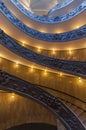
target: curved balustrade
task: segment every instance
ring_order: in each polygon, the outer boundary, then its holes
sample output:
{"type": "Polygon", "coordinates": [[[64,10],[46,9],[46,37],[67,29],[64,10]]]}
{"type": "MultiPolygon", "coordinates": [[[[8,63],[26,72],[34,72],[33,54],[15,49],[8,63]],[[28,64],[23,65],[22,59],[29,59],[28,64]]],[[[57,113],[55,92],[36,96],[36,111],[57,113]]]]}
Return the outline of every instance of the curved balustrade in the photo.
{"type": "Polygon", "coordinates": [[[65,14],[65,15],[54,18],[43,17],[39,16],[36,15],[31,13],[31,12],[27,10],[20,4],[18,0],[12,0],[12,1],[19,10],[21,10],[22,14],[23,13],[32,19],[39,22],[46,23],[56,23],[63,22],[72,18],[84,11],[86,8],[86,0],[84,0],[84,2],[79,6],[67,14],[65,14]]]}
{"type": "Polygon", "coordinates": [[[52,32],[54,34],[59,33],[57,34],[70,31],[78,28],[86,24],[86,19],[83,18],[86,16],[86,10],[81,13],[72,19],[68,20],[69,21],[62,22],[55,24],[41,23],[40,21],[40,23],[34,20],[33,20],[22,12],[16,7],[14,3],[13,4],[11,0],[6,1],[8,0],[3,0],[3,1],[6,6],[11,12],[13,14],[21,21],[25,24],[31,28],[32,28],[41,32],[50,33],[52,32]],[[77,22],[78,21],[80,22],[77,22]]]}
{"type": "MultiPolygon", "coordinates": [[[[62,15],[67,14],[73,10],[78,7],[82,4],[84,0],[75,0],[71,1],[69,0],[69,4],[68,4],[62,8],[58,9],[57,7],[56,9],[56,5],[54,9],[53,7],[48,13],[48,17],[54,17],[54,18],[58,16],[64,16],[62,15]]],[[[65,1],[64,0],[64,2],[65,2],[65,1]]]]}
{"type": "MultiPolygon", "coordinates": [[[[86,48],[74,49],[69,49],[71,48],[64,50],[58,50],[54,49],[48,50],[49,48],[48,49],[44,49],[40,47],[33,47],[29,45],[26,45],[25,43],[17,41],[16,39],[13,40],[22,46],[30,50],[31,50],[36,53],[39,54],[53,58],[65,60],[81,61],[84,61],[85,63],[86,59],[86,48]]],[[[81,43],[83,43],[82,41],[81,43]]]]}
{"type": "Polygon", "coordinates": [[[55,5],[56,6],[52,8],[48,13],[48,14],[52,12],[50,11],[52,11],[63,8],[64,7],[68,5],[74,1],[75,0],[66,0],[64,1],[59,4],[55,5]]]}
{"type": "MultiPolygon", "coordinates": [[[[26,48],[31,50],[36,53],[39,54],[53,58],[65,60],[78,61],[86,61],[86,48],[84,47],[85,48],[75,49],[69,49],[71,48],[64,50],[57,50],[52,48],[50,51],[48,47],[48,49],[44,49],[40,47],[33,47],[29,45],[27,45],[24,43],[20,42],[15,39],[13,40],[22,46],[26,48]]],[[[83,43],[82,41],[81,43],[83,43]]]]}
{"type": "MultiPolygon", "coordinates": [[[[24,65],[21,63],[19,62],[17,65],[16,61],[19,61],[18,59],[16,60],[16,56],[14,61],[11,61],[11,57],[8,61],[6,58],[2,58],[1,56],[0,61],[0,69],[15,76],[25,80],[25,81],[35,84],[39,85],[47,90],[47,87],[52,89],[52,87],[53,85],[53,89],[58,90],[56,91],[60,91],[69,95],[73,97],[77,98],[83,102],[86,102],[86,79],[81,78],[76,76],[70,75],[60,72],[55,73],[47,70],[49,70],[47,67],[45,72],[45,67],[43,70],[40,70],[40,68],[36,68],[35,66],[32,66],[33,64],[24,65]],[[60,85],[57,85],[58,84],[60,85]]],[[[78,106],[82,106],[84,107],[81,107],[86,110],[86,106],[85,108],[83,105],[84,104],[78,104],[78,106]]],[[[49,93],[51,93],[56,96],[57,96],[53,90],[53,94],[49,89],[49,93]]],[[[75,100],[74,100],[72,100],[73,104],[75,102],[76,106],[77,104],[75,100]]],[[[61,94],[60,95],[61,97],[61,94]]]]}
{"type": "Polygon", "coordinates": [[[86,62],[75,61],[71,61],[63,60],[52,58],[38,54],[32,51],[25,48],[18,44],[12,39],[5,34],[4,35],[3,31],[0,31],[0,43],[6,47],[13,52],[20,56],[21,56],[26,59],[36,63],[44,66],[47,67],[57,70],[65,72],[71,74],[80,76],[86,78],[86,62]]]}
{"type": "Polygon", "coordinates": [[[2,71],[0,71],[0,89],[5,90],[9,90],[19,94],[33,99],[40,103],[49,109],[58,117],[59,117],[59,118],[68,130],[85,130],[84,126],[82,124],[79,120],[70,109],[69,109],[57,98],[47,92],[43,90],[39,87],[38,86],[22,80],[12,76],[13,75],[10,75],[2,71]]]}
{"type": "Polygon", "coordinates": [[[46,33],[42,33],[36,30],[32,29],[28,27],[19,20],[13,15],[12,14],[6,7],[3,2],[0,2],[0,9],[3,14],[18,28],[30,36],[34,38],[46,41],[54,42],[61,41],[59,42],[63,41],[61,42],[66,41],[73,40],[81,38],[86,37],[86,25],[83,26],[78,29],[68,32],[59,34],[52,34],[46,33]]]}
{"type": "Polygon", "coordinates": [[[52,88],[42,86],[42,88],[46,91],[47,91],[58,98],[68,106],[79,118],[83,123],[85,126],[86,129],[86,102],[84,102],[81,100],[70,95],[57,90],[52,88]]]}
{"type": "Polygon", "coordinates": [[[41,88],[47,91],[60,99],[64,102],[68,102],[77,107],[78,108],[83,109],[81,110],[86,111],[86,101],[84,101],[80,99],[70,95],[71,94],[68,94],[59,90],[48,87],[44,86],[40,86],[41,88]]]}

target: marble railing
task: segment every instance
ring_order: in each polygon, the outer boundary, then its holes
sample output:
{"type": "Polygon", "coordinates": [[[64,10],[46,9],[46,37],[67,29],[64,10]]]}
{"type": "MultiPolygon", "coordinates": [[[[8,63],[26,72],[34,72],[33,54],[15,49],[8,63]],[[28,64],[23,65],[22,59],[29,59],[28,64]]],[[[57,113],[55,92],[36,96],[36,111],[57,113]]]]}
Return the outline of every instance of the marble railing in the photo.
{"type": "Polygon", "coordinates": [[[81,38],[86,37],[86,25],[83,26],[78,29],[72,31],[59,34],[57,34],[43,33],[38,31],[30,28],[31,27],[28,27],[13,15],[7,8],[4,4],[4,3],[0,1],[0,11],[10,20],[13,25],[14,25],[22,31],[28,35],[34,38],[41,40],[53,42],[57,42],[57,41],[61,42],[73,40],[81,38]]]}
{"type": "Polygon", "coordinates": [[[56,23],[63,22],[72,18],[84,11],[86,8],[86,0],[84,0],[84,2],[76,8],[67,14],[65,14],[65,15],[53,18],[45,17],[37,16],[37,15],[32,13],[24,8],[19,2],[18,0],[11,0],[20,11],[32,19],[39,22],[46,23],[56,23]]]}
{"type": "Polygon", "coordinates": [[[68,5],[74,1],[75,0],[66,0],[61,3],[56,5],[51,9],[49,10],[48,15],[53,11],[60,9],[68,5]]]}
{"type": "Polygon", "coordinates": [[[43,66],[47,67],[60,71],[75,75],[82,76],[80,77],[86,78],[86,62],[77,61],[73,61],[63,60],[52,58],[38,54],[16,43],[13,39],[8,36],[1,30],[0,33],[0,43],[7,48],[18,55],[32,62],[34,62],[43,66]]]}
{"type": "Polygon", "coordinates": [[[84,126],[83,125],[78,118],[79,117],[76,117],[74,113],[57,98],[40,88],[40,86],[33,84],[30,83],[20,79],[2,71],[0,71],[0,89],[3,90],[11,91],[19,94],[23,96],[26,96],[27,98],[31,98],[35,100],[45,106],[46,108],[51,110],[61,121],[68,130],[85,130],[84,126]]]}

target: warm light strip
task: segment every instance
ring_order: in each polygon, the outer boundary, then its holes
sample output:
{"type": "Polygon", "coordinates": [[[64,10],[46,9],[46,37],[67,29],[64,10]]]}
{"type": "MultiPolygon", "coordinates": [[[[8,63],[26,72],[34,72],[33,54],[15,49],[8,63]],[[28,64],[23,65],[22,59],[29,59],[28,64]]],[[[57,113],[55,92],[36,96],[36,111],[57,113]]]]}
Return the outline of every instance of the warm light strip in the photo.
{"type": "MultiPolygon", "coordinates": [[[[56,46],[55,44],[56,47],[52,46],[53,47],[47,47],[47,49],[45,48],[41,45],[42,46],[39,45],[33,46],[29,44],[29,41],[28,43],[24,40],[23,39],[19,39],[19,41],[15,39],[17,42],[18,43],[22,46],[27,47],[27,48],[31,47],[37,50],[40,50],[39,52],[43,51],[42,50],[46,51],[50,51],[53,52],[53,48],[55,51],[55,52],[62,51],[66,51],[70,50],[73,51],[74,50],[86,48],[86,44],[85,39],[79,39],[75,41],[77,41],[76,44],[72,45],[71,45],[71,49],[70,47],[67,47],[71,44],[69,42],[69,45],[63,46],[63,48],[61,48],[58,44],[58,42],[56,46]],[[83,44],[80,45],[84,45],[79,48],[76,47],[77,44],[79,40],[81,40],[80,43],[84,42],[83,43],[83,44]],[[57,45],[58,45],[58,46],[57,47],[57,45]]],[[[8,35],[9,35],[8,30],[9,29],[3,29],[4,32],[8,35]]],[[[3,28],[2,26],[1,29],[3,28]]],[[[65,42],[64,41],[64,43],[65,43],[65,42]]],[[[37,44],[37,43],[36,42],[36,44],[37,44]]],[[[79,47],[79,46],[78,45],[78,47],[79,47]]],[[[39,51],[37,51],[37,52],[38,52],[39,51]]],[[[52,54],[53,54],[54,53],[52,53],[52,54]]]]}
{"type": "MultiPolygon", "coordinates": [[[[39,71],[44,71],[45,76],[47,73],[54,73],[54,74],[58,74],[59,76],[71,76],[71,77],[78,77],[78,76],[72,75],[72,74],[67,74],[63,72],[57,71],[44,67],[40,69],[39,67],[38,68],[35,66],[33,65],[26,66],[26,65],[21,64],[21,62],[18,61],[12,61],[10,60],[11,62],[15,63],[15,67],[19,66],[19,65],[22,65],[31,68],[32,71],[36,69],[36,70],[39,70],[39,71]]],[[[3,57],[1,57],[3,59],[9,60],[3,57]]],[[[80,77],[79,77],[80,78],[80,77]]],[[[79,80],[80,80],[80,79],[79,80]]]]}
{"type": "MultiPolygon", "coordinates": [[[[83,78],[76,76],[73,77],[75,78],[76,82],[81,86],[85,83],[83,82],[84,81],[83,78]]],[[[44,75],[44,77],[48,77],[48,75],[49,73],[48,72],[50,72],[50,71],[48,71],[48,69],[46,68],[43,70],[43,75],[44,75]]],[[[34,66],[31,66],[29,68],[30,71],[28,72],[33,73],[34,76],[35,67],[34,66]]],[[[57,73],[58,77],[60,77],[60,78],[64,76],[66,76],[64,73],[60,72],[57,73]]],[[[15,63],[15,67],[19,67],[20,64],[19,64],[19,62],[14,62],[15,63]],[[18,66],[16,66],[17,64],[18,66]]],[[[15,98],[15,93],[12,93],[11,97],[13,99],[15,98]]],[[[0,62],[1,63],[4,61],[2,60],[2,62],[0,62]]],[[[24,67],[27,67],[27,66],[24,66],[24,67]]],[[[4,59],[3,57],[2,59],[4,59]]],[[[1,59],[1,58],[0,58],[1,59]]],[[[12,62],[12,61],[11,61],[12,62]]],[[[16,68],[15,68],[16,69],[16,68]]],[[[18,69],[18,68],[17,69],[18,69]]],[[[42,70],[41,70],[42,71],[42,70]]]]}

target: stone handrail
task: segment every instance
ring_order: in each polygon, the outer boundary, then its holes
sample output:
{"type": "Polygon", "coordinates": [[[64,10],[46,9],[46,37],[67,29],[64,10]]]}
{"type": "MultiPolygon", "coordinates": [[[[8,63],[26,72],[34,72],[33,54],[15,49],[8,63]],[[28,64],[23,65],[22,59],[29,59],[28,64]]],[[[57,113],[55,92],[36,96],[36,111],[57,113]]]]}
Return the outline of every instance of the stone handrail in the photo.
{"type": "Polygon", "coordinates": [[[1,30],[0,31],[0,43],[7,48],[18,55],[32,62],[34,62],[43,66],[48,67],[52,69],[56,69],[54,70],[65,72],[70,74],[77,75],[81,77],[86,78],[86,62],[80,61],[71,61],[58,59],[52,58],[38,54],[20,45],[7,35],[1,30]]]}
{"type": "Polygon", "coordinates": [[[84,2],[76,8],[74,9],[70,12],[69,13],[62,16],[57,17],[53,18],[45,17],[37,16],[37,15],[32,13],[28,10],[27,10],[20,4],[18,0],[11,0],[20,11],[29,17],[33,20],[34,20],[38,22],[45,23],[50,23],[48,24],[52,23],[56,23],[63,22],[72,18],[79,14],[85,10],[86,10],[86,0],[84,0],[84,2]]]}
{"type": "Polygon", "coordinates": [[[49,109],[57,116],[67,129],[68,130],[85,130],[84,126],[83,125],[78,118],[79,117],[76,117],[74,113],[57,98],[40,88],[40,86],[36,85],[30,83],[20,79],[8,74],[9,73],[6,73],[0,70],[0,89],[2,90],[11,91],[16,93],[33,99],[45,106],[45,107],[49,109]]]}
{"type": "Polygon", "coordinates": [[[7,16],[8,20],[10,20],[12,24],[16,26],[16,27],[28,35],[34,38],[45,41],[54,42],[63,42],[77,39],[81,38],[86,37],[86,25],[83,26],[78,29],[71,31],[63,33],[57,34],[46,33],[42,33],[29,27],[28,27],[13,15],[7,8],[1,0],[0,3],[0,10],[5,16],[6,18],[7,16]]]}

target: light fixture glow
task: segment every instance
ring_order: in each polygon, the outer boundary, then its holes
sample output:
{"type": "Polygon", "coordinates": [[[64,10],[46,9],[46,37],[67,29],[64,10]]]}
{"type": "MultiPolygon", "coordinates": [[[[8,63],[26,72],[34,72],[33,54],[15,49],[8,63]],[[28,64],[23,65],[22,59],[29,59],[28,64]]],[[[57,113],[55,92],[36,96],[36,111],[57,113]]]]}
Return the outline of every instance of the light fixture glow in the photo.
{"type": "Polygon", "coordinates": [[[82,83],[82,79],[79,77],[78,79],[79,83],[82,83]]]}
{"type": "Polygon", "coordinates": [[[15,93],[12,93],[11,98],[14,99],[15,97],[15,93]]]}
{"type": "Polygon", "coordinates": [[[69,55],[72,55],[73,51],[70,47],[68,50],[69,55]]]}
{"type": "Polygon", "coordinates": [[[62,72],[59,72],[59,75],[60,77],[64,75],[63,74],[62,72]]]}
{"type": "Polygon", "coordinates": [[[37,50],[39,52],[41,52],[41,47],[38,47],[37,50]]]}
{"type": "Polygon", "coordinates": [[[53,47],[52,53],[53,55],[57,52],[56,51],[53,47]]]}
{"type": "Polygon", "coordinates": [[[33,72],[34,70],[34,66],[32,64],[30,67],[30,72],[33,72]]]}
{"type": "Polygon", "coordinates": [[[46,77],[47,73],[47,69],[44,70],[44,74],[46,77]]]}

